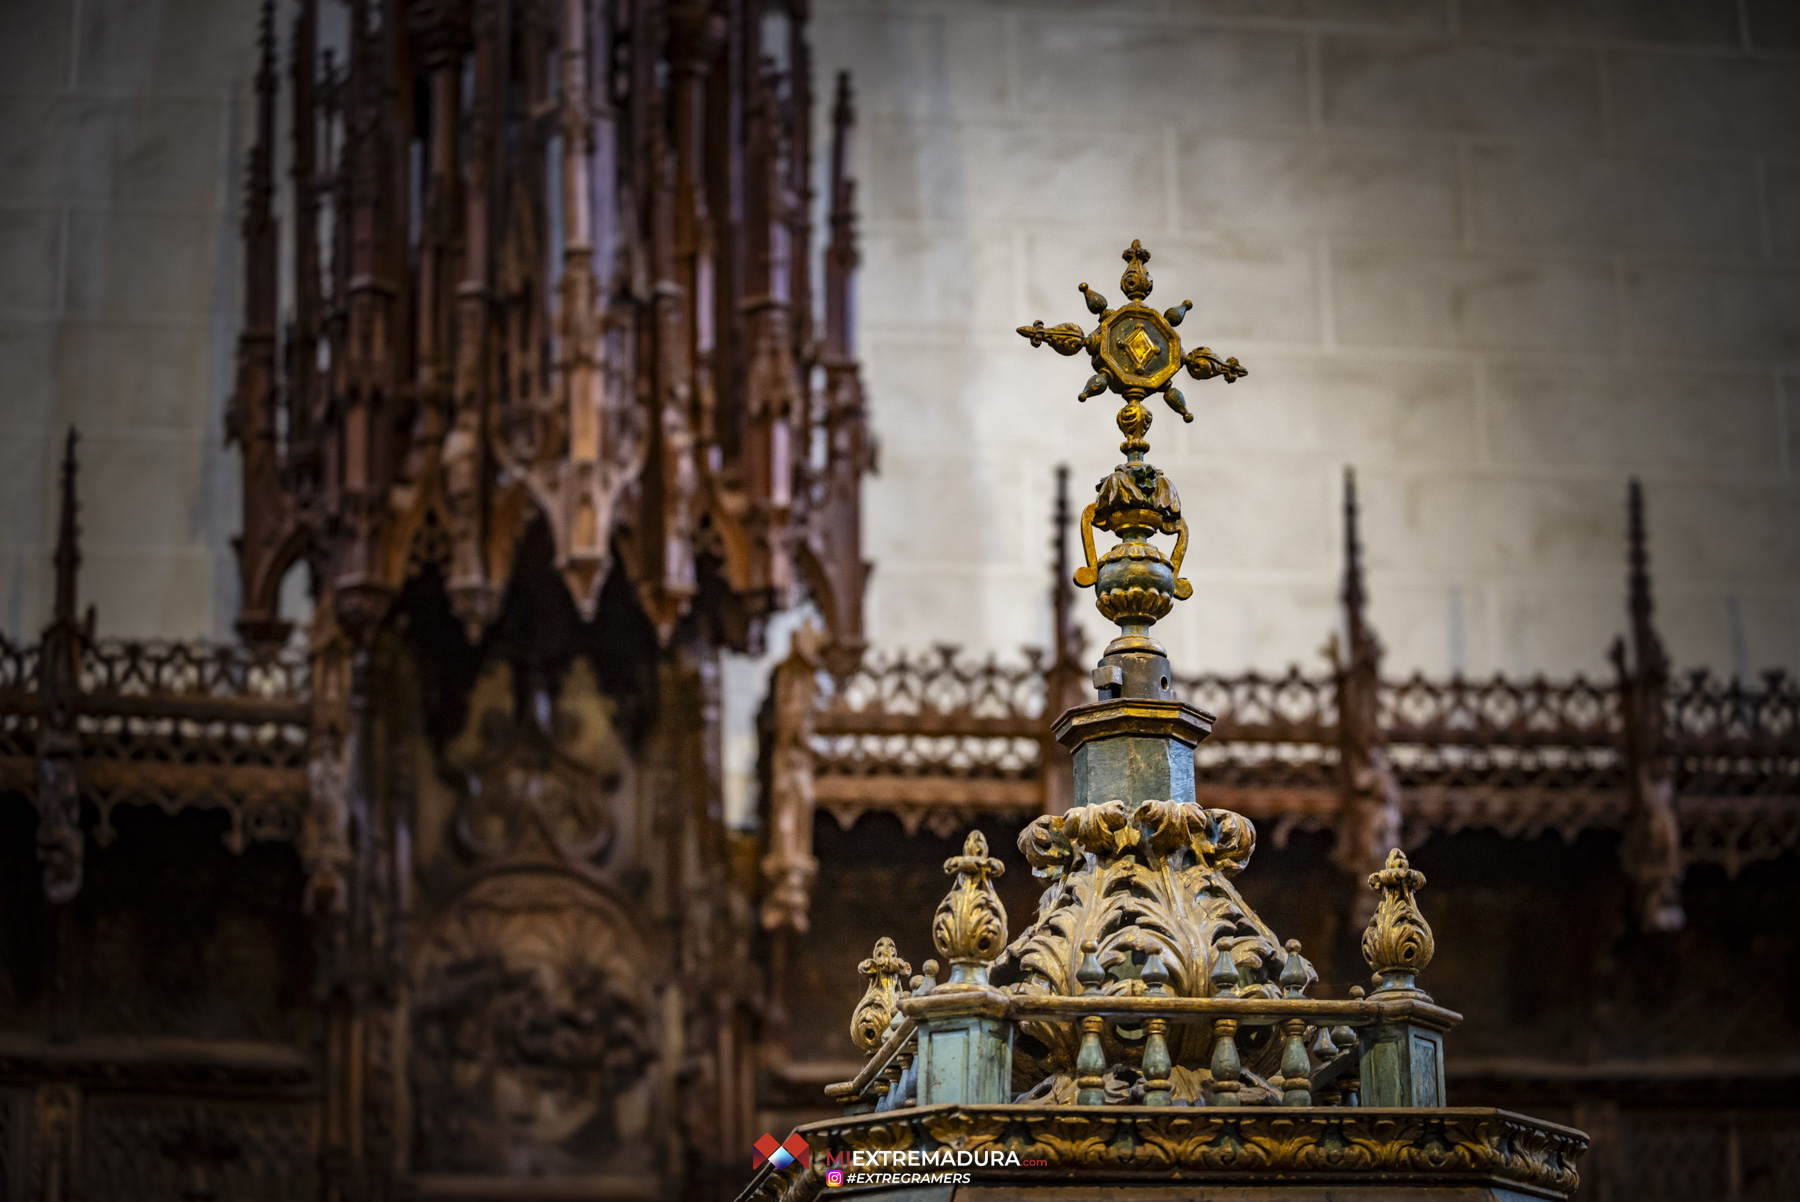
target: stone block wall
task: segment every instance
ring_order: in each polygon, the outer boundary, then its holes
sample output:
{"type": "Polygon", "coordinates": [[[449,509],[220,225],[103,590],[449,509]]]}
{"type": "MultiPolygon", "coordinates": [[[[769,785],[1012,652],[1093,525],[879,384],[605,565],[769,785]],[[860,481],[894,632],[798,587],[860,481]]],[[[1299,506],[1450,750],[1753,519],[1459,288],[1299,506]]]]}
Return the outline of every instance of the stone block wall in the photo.
{"type": "Polygon", "coordinates": [[[70,423],[81,428],[83,603],[96,603],[108,634],[180,637],[229,634],[236,594],[229,542],[236,523],[236,462],[222,445],[221,413],[231,385],[240,291],[237,221],[258,5],[244,0],[8,0],[0,9],[0,397],[0,631],[32,638],[49,613],[60,442],[70,423]]]}
{"type": "MultiPolygon", "coordinates": [[[[1117,459],[1109,404],[1075,405],[1082,365],[1025,346],[1014,326],[1082,317],[1076,281],[1117,294],[1118,251],[1135,236],[1154,249],[1159,300],[1194,299],[1184,332],[1247,361],[1247,381],[1190,386],[1191,427],[1162,410],[1150,438],[1194,515],[1193,599],[1163,627],[1184,667],[1311,665],[1336,618],[1340,468],[1360,470],[1375,617],[1397,669],[1595,671],[1622,618],[1624,479],[1638,473],[1647,489],[1661,621],[1678,662],[1741,671],[1800,663],[1800,25],[1778,0],[955,0],[816,0],[813,28],[820,81],[842,66],[855,73],[864,250],[859,325],[883,468],[867,493],[874,643],[899,648],[950,639],[1001,652],[1048,640],[1047,541],[1053,463],[1069,461],[1080,489],[1117,459]]],[[[219,429],[238,321],[238,206],[257,6],[230,0],[9,0],[0,16],[0,630],[34,632],[48,613],[57,441],[70,421],[83,428],[85,591],[112,633],[181,636],[230,633],[236,468],[219,429]]]]}
{"type": "Polygon", "coordinates": [[[860,331],[882,462],[869,494],[873,641],[886,647],[955,639],[998,652],[1048,639],[1047,540],[1053,462],[1069,461],[1081,492],[1117,459],[1110,403],[1075,404],[1085,365],[1025,345],[1014,326],[1086,318],[1074,285],[1085,279],[1116,299],[1120,249],[1135,237],[1153,249],[1158,302],[1195,301],[1182,333],[1247,362],[1246,381],[1188,386],[1191,427],[1157,404],[1152,456],[1179,484],[1196,531],[1189,561],[1197,595],[1158,629],[1186,668],[1312,665],[1336,618],[1341,468],[1359,469],[1375,619],[1397,670],[1604,672],[1606,645],[1624,623],[1624,481],[1645,480],[1660,620],[1677,663],[1744,672],[1800,662],[1800,23],[1773,0],[1153,0],[1112,4],[818,0],[815,13],[818,71],[852,70],[860,102],[857,156],[865,252],[860,331]]]}

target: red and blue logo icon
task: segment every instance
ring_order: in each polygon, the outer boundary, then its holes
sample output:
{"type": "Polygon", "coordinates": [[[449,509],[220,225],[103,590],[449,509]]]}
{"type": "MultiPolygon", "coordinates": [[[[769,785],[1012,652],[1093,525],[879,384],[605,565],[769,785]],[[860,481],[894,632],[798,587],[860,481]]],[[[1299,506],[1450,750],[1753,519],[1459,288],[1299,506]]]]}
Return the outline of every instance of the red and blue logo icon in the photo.
{"type": "Polygon", "coordinates": [[[772,1134],[764,1133],[753,1145],[753,1168],[759,1168],[766,1160],[777,1170],[784,1169],[797,1161],[803,1161],[809,1154],[809,1145],[797,1133],[790,1135],[785,1142],[778,1142],[772,1134]]]}

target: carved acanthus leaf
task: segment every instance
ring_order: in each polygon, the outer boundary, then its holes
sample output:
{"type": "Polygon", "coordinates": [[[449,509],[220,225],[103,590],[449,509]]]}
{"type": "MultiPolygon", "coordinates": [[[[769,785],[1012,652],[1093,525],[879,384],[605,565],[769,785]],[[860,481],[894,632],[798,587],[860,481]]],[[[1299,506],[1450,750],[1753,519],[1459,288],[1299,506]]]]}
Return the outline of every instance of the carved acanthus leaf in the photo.
{"type": "Polygon", "coordinates": [[[853,1014],[851,1024],[851,1039],[865,1054],[871,1054],[880,1047],[890,1022],[896,1012],[902,984],[912,972],[910,963],[899,956],[896,945],[892,939],[884,936],[875,943],[872,956],[858,964],[858,971],[869,979],[864,994],[853,1014]]]}
{"type": "Polygon", "coordinates": [[[1404,852],[1398,848],[1390,850],[1384,869],[1370,875],[1369,886],[1382,892],[1380,902],[1361,939],[1364,957],[1381,982],[1377,990],[1412,989],[1414,974],[1427,967],[1435,951],[1434,937],[1415,901],[1414,892],[1425,885],[1425,875],[1411,868],[1404,852]]]}
{"type": "Polygon", "coordinates": [[[1007,916],[991,881],[1004,873],[1004,864],[990,855],[984,834],[972,830],[965,841],[963,854],[946,860],[945,871],[956,875],[954,886],[939,905],[933,924],[934,945],[953,967],[949,988],[962,983],[985,984],[986,964],[1001,954],[1006,945],[1007,916]]]}

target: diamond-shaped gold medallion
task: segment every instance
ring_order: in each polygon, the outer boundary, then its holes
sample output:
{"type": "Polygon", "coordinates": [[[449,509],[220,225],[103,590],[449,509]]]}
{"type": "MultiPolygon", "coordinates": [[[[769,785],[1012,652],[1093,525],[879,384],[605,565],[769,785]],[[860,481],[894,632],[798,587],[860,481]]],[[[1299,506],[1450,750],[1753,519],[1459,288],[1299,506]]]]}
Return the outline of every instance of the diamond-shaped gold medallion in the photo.
{"type": "Polygon", "coordinates": [[[1133,367],[1139,371],[1143,370],[1148,362],[1158,352],[1158,347],[1145,331],[1142,325],[1134,325],[1130,334],[1122,340],[1123,348],[1131,357],[1133,367]]]}

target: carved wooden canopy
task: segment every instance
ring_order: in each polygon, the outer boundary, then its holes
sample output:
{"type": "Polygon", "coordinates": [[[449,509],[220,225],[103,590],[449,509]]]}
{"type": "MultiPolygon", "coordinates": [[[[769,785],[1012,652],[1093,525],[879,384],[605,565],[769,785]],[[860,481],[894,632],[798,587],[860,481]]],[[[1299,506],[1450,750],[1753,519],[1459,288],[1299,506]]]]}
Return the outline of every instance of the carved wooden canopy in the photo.
{"type": "Polygon", "coordinates": [[[244,222],[245,312],[227,434],[243,451],[240,631],[252,642],[280,641],[287,629],[277,610],[282,577],[302,559],[352,637],[380,618],[409,574],[436,569],[472,639],[494,618],[526,526],[541,519],[553,535],[555,563],[581,611],[591,618],[606,575],[622,569],[663,638],[698,604],[728,643],[754,644],[762,618],[807,593],[825,617],[838,663],[853,663],[862,641],[858,481],[872,463],[849,319],[856,250],[847,152],[852,117],[847,78],[838,79],[828,190],[829,235],[818,277],[814,270],[811,61],[799,13],[771,3],[730,21],[707,3],[539,3],[522,0],[349,0],[347,49],[322,48],[317,0],[303,0],[295,17],[287,76],[291,188],[275,179],[279,77],[267,10],[244,222]]]}

